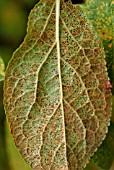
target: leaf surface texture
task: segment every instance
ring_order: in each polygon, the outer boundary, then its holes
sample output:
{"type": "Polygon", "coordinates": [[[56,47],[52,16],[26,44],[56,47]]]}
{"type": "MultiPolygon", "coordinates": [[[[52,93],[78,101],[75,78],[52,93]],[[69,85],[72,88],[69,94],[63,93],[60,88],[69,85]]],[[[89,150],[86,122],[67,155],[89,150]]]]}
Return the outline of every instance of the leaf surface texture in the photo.
{"type": "Polygon", "coordinates": [[[110,93],[106,93],[106,82],[109,80],[106,72],[104,58],[104,51],[101,46],[100,41],[92,27],[86,19],[80,5],[73,6],[71,1],[66,2],[57,0],[48,0],[50,1],[41,0],[34,8],[31,12],[29,19],[27,33],[24,41],[21,46],[17,49],[12,58],[7,69],[5,81],[4,94],[4,100],[7,116],[9,121],[12,134],[16,145],[24,159],[28,162],[32,169],[45,170],[81,170],[88,162],[90,157],[100,145],[106,134],[110,118],[110,93]]]}

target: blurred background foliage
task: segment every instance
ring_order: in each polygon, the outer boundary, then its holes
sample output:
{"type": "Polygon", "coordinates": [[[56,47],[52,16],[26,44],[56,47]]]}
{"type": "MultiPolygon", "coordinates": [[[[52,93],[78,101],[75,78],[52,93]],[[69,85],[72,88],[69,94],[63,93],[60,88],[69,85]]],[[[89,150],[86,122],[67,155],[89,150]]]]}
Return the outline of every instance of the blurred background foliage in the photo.
{"type": "MultiPolygon", "coordinates": [[[[15,50],[22,42],[26,33],[27,22],[28,16],[30,11],[39,0],[0,0],[0,55],[3,59],[6,67],[12,55],[15,50]]],[[[114,80],[113,74],[114,68],[113,58],[112,33],[112,6],[114,3],[112,0],[86,0],[85,6],[83,8],[94,27],[98,33],[99,36],[102,40],[106,55],[106,59],[109,76],[112,84],[114,80]]],[[[30,170],[29,166],[25,164],[18,151],[15,147],[13,140],[10,133],[9,126],[6,120],[4,111],[3,102],[3,82],[0,82],[0,170],[30,170]]],[[[101,146],[95,154],[85,169],[86,170],[101,170],[101,168],[105,170],[114,170],[114,143],[114,117],[112,114],[111,125],[109,128],[109,132],[106,138],[101,146]],[[95,163],[98,165],[96,167],[95,163]]],[[[0,71],[0,75],[4,75],[4,66],[0,57],[0,66],[2,62],[2,67],[0,71]]],[[[114,104],[113,109],[112,113],[114,113],[114,104]]],[[[114,102],[114,96],[113,98],[113,104],[114,102]]],[[[114,90],[113,93],[114,95],[114,90]]]]}
{"type": "Polygon", "coordinates": [[[0,56],[0,81],[4,80],[5,72],[5,66],[2,58],[0,56]]]}

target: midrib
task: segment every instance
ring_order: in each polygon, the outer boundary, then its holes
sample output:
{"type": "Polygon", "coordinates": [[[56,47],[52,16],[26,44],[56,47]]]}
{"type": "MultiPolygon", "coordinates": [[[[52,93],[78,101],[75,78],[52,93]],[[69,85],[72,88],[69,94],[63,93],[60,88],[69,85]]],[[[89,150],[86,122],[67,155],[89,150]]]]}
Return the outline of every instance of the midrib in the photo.
{"type": "MultiPolygon", "coordinates": [[[[60,99],[62,112],[63,120],[64,135],[64,139],[65,145],[66,147],[66,142],[65,127],[65,120],[64,115],[63,100],[63,96],[62,81],[61,70],[60,59],[61,61],[60,56],[60,45],[59,32],[60,34],[59,28],[60,14],[60,1],[62,0],[56,0],[56,36],[57,50],[58,64],[58,71],[59,75],[60,89],[60,99]]],[[[66,158],[67,158],[67,154],[65,149],[66,158]]],[[[67,160],[66,161],[67,163],[67,160]]]]}

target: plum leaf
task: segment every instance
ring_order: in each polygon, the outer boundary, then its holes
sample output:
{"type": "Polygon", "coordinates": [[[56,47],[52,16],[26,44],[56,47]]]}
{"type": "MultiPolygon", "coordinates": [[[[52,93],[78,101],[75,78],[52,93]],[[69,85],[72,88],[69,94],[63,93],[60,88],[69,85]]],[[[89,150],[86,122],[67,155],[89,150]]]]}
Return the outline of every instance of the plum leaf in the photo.
{"type": "Polygon", "coordinates": [[[80,5],[73,5],[71,1],[57,0],[41,0],[30,13],[28,25],[27,34],[22,44],[13,55],[6,72],[4,91],[4,101],[6,113],[10,126],[14,141],[22,156],[29,165],[35,170],[69,170],[80,170],[88,163],[90,158],[101,144],[106,135],[110,119],[110,104],[111,97],[110,90],[107,86],[109,83],[105,65],[104,52],[101,42],[93,28],[85,16],[83,11],[80,5]]]}

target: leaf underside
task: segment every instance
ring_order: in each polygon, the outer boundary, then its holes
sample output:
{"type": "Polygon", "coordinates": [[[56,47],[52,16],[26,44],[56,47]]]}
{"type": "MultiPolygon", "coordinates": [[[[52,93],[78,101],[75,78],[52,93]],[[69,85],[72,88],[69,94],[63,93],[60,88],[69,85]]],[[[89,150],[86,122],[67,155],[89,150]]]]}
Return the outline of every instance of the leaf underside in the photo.
{"type": "Polygon", "coordinates": [[[4,100],[6,112],[9,121],[12,134],[16,145],[23,157],[33,169],[44,170],[80,170],[87,164],[90,158],[102,142],[106,134],[110,119],[110,91],[106,94],[106,82],[109,80],[106,72],[104,58],[104,51],[101,45],[100,41],[92,27],[85,17],[80,5],[73,6],[70,1],[66,2],[66,3],[62,0],[60,4],[60,12],[59,9],[59,1],[51,0],[47,1],[43,0],[37,4],[31,12],[29,19],[27,33],[24,41],[21,46],[17,49],[12,58],[7,69],[6,74],[4,92],[4,100]]]}

